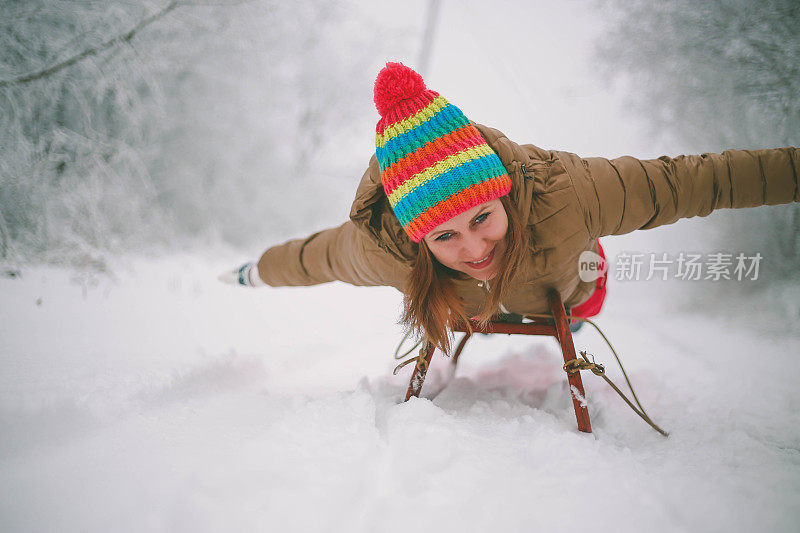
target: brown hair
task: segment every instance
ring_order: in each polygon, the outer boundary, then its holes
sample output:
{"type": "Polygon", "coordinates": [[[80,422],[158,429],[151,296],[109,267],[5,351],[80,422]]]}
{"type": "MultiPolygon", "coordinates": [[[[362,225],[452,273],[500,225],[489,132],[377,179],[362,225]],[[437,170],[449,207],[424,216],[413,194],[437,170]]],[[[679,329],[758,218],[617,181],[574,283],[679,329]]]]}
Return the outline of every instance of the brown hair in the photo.
{"type": "MultiPolygon", "coordinates": [[[[432,343],[445,353],[450,350],[451,330],[457,324],[469,324],[469,320],[462,301],[457,292],[453,279],[464,274],[444,266],[436,260],[428,248],[424,240],[419,242],[418,253],[408,280],[405,292],[402,322],[413,332],[432,343]]],[[[508,218],[508,229],[506,235],[506,252],[502,258],[499,273],[491,282],[491,290],[482,310],[475,318],[484,326],[497,314],[501,302],[508,293],[512,276],[520,274],[525,263],[525,258],[528,251],[524,228],[518,210],[508,194],[500,198],[508,218]]]]}

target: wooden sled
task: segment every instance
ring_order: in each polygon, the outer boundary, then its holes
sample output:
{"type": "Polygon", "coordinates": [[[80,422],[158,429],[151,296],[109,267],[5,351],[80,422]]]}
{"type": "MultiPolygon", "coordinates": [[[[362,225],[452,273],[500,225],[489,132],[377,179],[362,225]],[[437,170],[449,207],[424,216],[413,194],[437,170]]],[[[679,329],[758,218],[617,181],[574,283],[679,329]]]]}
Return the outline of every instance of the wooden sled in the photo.
{"type": "MultiPolygon", "coordinates": [[[[474,333],[492,333],[551,336],[556,338],[560,345],[565,364],[565,370],[576,416],[579,431],[591,433],[591,426],[580,372],[569,373],[566,369],[570,362],[577,359],[566,311],[558,291],[552,291],[548,296],[552,315],[551,319],[534,318],[532,322],[522,322],[522,315],[500,315],[496,321],[490,322],[486,328],[481,328],[473,321],[471,325],[474,333]]],[[[426,341],[422,348],[411,378],[406,396],[404,401],[408,401],[412,396],[419,397],[435,347],[426,341]]],[[[464,326],[453,330],[466,333],[459,343],[452,357],[452,364],[457,365],[459,357],[472,334],[464,326]]]]}

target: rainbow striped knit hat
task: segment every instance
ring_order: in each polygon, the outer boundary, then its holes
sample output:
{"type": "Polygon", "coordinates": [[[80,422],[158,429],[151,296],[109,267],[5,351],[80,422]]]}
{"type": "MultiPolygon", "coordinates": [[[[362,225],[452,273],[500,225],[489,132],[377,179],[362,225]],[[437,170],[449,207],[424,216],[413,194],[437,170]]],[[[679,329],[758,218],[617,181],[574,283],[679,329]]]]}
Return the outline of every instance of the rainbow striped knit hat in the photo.
{"type": "Polygon", "coordinates": [[[434,91],[427,89],[421,76],[410,68],[400,63],[388,63],[378,75],[374,86],[374,101],[381,116],[376,129],[376,153],[384,189],[395,214],[412,241],[418,242],[435,227],[477,205],[505,195],[511,190],[511,181],[500,159],[460,110],[434,91]]]}

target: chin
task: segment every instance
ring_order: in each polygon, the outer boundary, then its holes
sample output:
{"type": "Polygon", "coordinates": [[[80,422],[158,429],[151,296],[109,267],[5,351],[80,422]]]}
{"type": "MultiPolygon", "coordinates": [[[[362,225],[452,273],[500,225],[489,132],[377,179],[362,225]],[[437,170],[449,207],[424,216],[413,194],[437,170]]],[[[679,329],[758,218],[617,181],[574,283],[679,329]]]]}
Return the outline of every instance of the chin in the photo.
{"type": "Polygon", "coordinates": [[[480,281],[489,281],[497,276],[497,272],[476,272],[467,274],[471,277],[480,281]]]}

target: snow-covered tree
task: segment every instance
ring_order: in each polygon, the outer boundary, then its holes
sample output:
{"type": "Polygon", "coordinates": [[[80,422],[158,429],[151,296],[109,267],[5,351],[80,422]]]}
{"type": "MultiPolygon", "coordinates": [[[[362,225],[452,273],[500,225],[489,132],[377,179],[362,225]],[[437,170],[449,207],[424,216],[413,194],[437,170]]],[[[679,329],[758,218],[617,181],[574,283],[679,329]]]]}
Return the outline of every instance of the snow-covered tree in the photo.
{"type": "MultiPolygon", "coordinates": [[[[644,116],[654,139],[681,152],[719,151],[728,148],[759,148],[800,145],[800,4],[794,0],[769,0],[762,2],[743,0],[710,0],[702,2],[687,0],[625,0],[606,3],[612,22],[599,51],[607,76],[627,87],[631,110],[644,116]]],[[[776,278],[795,279],[800,265],[800,205],[791,205],[715,215],[713,221],[726,229],[727,238],[719,245],[729,249],[761,250],[765,255],[768,274],[776,278]]]]}
{"type": "MultiPolygon", "coordinates": [[[[331,202],[345,202],[367,161],[348,148],[354,136],[369,141],[374,125],[371,97],[371,79],[390,45],[399,56],[417,39],[417,27],[403,30],[376,26],[358,5],[331,0],[202,2],[161,0],[92,2],[88,1],[11,0],[0,4],[0,254],[26,258],[91,262],[105,252],[219,237],[238,243],[266,240],[319,225],[331,202]]],[[[348,206],[336,205],[340,215],[348,206]]]]}

